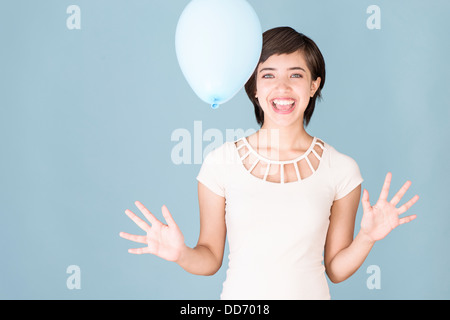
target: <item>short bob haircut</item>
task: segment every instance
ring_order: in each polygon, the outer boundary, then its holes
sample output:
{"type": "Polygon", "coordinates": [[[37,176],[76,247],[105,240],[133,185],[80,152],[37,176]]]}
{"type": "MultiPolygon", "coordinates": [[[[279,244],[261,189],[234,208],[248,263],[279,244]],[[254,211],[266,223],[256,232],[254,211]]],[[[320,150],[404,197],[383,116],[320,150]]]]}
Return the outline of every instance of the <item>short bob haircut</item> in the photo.
{"type": "Polygon", "coordinates": [[[257,122],[261,127],[264,122],[264,113],[260,106],[257,98],[255,98],[256,90],[257,72],[259,65],[267,60],[270,56],[274,55],[289,54],[300,50],[304,55],[307,66],[311,73],[312,79],[315,80],[320,76],[321,80],[320,84],[315,94],[310,100],[308,105],[304,113],[304,122],[305,128],[309,123],[314,110],[317,98],[322,99],[321,92],[325,82],[325,61],[318,47],[311,39],[289,27],[277,27],[263,32],[263,42],[261,55],[257,66],[252,75],[245,85],[245,90],[254,107],[257,122]]]}

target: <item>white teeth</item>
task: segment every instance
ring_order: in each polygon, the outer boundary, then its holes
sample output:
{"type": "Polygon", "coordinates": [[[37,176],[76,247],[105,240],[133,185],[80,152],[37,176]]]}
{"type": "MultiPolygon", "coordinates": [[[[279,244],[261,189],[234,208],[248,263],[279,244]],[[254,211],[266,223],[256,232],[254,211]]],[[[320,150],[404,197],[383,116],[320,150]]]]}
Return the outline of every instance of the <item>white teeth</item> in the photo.
{"type": "Polygon", "coordinates": [[[286,99],[282,99],[278,100],[279,99],[274,99],[272,102],[273,107],[277,108],[276,109],[281,111],[285,111],[289,110],[293,108],[295,103],[295,100],[286,99]],[[290,106],[287,108],[285,107],[290,106]]]}
{"type": "Polygon", "coordinates": [[[273,99],[273,103],[277,105],[283,106],[287,105],[291,105],[296,101],[292,100],[279,100],[275,99],[274,101],[273,99]]]}

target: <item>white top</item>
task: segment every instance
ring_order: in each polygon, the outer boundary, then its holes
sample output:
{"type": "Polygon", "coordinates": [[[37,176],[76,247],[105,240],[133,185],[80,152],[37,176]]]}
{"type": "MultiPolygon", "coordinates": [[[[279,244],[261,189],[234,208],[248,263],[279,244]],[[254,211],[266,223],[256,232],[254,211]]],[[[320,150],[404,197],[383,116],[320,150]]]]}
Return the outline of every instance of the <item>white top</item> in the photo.
{"type": "Polygon", "coordinates": [[[315,138],[307,151],[301,156],[289,161],[276,161],[257,153],[244,137],[236,141],[227,142],[209,153],[205,158],[197,178],[203,184],[216,194],[226,198],[226,222],[230,253],[227,273],[220,299],[330,299],[329,290],[324,271],[323,260],[324,246],[329,223],[330,209],[334,201],[345,196],[363,181],[357,163],[351,158],[338,152],[331,146],[315,138]]]}

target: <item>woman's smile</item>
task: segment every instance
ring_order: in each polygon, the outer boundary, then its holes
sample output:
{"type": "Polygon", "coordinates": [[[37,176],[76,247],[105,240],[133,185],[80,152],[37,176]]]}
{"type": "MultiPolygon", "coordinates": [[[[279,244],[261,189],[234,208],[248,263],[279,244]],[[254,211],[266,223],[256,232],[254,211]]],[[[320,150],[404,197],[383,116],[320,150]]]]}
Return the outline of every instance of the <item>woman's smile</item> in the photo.
{"type": "Polygon", "coordinates": [[[271,104],[274,111],[279,114],[287,114],[291,113],[294,109],[296,105],[296,100],[295,100],[291,98],[276,98],[271,100],[271,104]]]}

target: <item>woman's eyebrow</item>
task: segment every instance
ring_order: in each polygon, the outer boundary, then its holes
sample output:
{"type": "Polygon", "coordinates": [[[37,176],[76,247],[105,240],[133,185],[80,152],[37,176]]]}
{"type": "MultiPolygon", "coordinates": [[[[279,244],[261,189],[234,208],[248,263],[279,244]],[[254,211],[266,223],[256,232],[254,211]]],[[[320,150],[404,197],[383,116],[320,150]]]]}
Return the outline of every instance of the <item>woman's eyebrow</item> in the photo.
{"type": "MultiPolygon", "coordinates": [[[[307,71],[304,68],[300,67],[292,67],[290,68],[286,69],[290,71],[293,70],[301,70],[305,72],[307,71]]],[[[278,69],[274,68],[267,67],[262,69],[261,68],[260,72],[267,71],[275,71],[278,69]]]]}
{"type": "Polygon", "coordinates": [[[289,70],[301,70],[305,72],[307,71],[303,68],[301,67],[293,67],[288,69],[289,70]]]}

